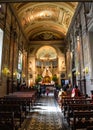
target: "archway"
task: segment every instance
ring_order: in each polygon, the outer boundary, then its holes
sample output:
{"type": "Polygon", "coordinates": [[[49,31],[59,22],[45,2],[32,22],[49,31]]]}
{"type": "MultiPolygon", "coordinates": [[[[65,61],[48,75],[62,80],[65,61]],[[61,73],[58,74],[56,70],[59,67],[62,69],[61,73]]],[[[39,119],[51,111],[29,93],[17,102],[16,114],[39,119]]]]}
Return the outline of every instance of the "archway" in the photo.
{"type": "Polygon", "coordinates": [[[40,81],[44,84],[52,84],[53,83],[52,78],[52,77],[54,74],[54,69],[58,67],[58,58],[57,54],[56,49],[50,46],[42,46],[44,47],[39,48],[36,54],[36,64],[37,74],[41,75],[42,77],[42,81],[40,81]]]}

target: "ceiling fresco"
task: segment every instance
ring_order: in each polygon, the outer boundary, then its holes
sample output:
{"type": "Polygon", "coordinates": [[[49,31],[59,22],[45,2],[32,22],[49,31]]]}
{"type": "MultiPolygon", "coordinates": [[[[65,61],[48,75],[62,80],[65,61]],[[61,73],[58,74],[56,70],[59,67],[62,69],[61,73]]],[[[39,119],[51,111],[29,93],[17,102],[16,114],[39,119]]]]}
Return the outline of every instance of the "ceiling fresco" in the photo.
{"type": "Polygon", "coordinates": [[[36,55],[37,59],[46,60],[56,59],[57,57],[57,53],[55,49],[53,47],[49,46],[44,46],[42,47],[37,51],[36,55]]]}
{"type": "Polygon", "coordinates": [[[14,3],[12,4],[14,9],[15,9],[23,29],[27,37],[30,41],[33,40],[38,40],[40,38],[42,40],[52,40],[57,39],[55,40],[63,39],[65,36],[69,27],[70,23],[74,13],[77,6],[77,2],[38,2],[28,2],[26,3],[14,3]]]}
{"type": "Polygon", "coordinates": [[[57,39],[62,40],[62,35],[60,35],[54,32],[45,31],[41,31],[43,32],[37,33],[33,36],[30,38],[29,37],[30,42],[32,40],[59,40],[57,39]]]}

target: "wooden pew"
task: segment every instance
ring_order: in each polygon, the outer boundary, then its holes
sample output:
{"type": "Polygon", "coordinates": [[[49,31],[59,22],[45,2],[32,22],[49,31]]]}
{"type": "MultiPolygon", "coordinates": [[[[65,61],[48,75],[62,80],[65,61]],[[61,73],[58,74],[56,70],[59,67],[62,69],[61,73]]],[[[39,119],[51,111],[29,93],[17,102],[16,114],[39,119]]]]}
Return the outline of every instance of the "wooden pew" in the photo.
{"type": "Polygon", "coordinates": [[[90,97],[90,99],[82,98],[65,98],[64,101],[64,105],[63,103],[64,107],[64,111],[63,112],[65,118],[67,111],[69,105],[72,104],[72,105],[77,104],[86,104],[93,103],[93,101],[90,97]]]}
{"type": "MultiPolygon", "coordinates": [[[[25,98],[21,97],[23,98],[19,97],[20,98],[16,97],[4,97],[3,102],[4,104],[15,104],[23,106],[22,107],[22,111],[26,112],[25,113],[25,119],[28,113],[27,108],[28,105],[29,107],[29,111],[31,108],[31,100],[29,98],[25,98]]],[[[3,101],[0,101],[1,104],[2,102],[3,101]]]]}
{"type": "Polygon", "coordinates": [[[89,126],[93,126],[93,111],[74,111],[73,116],[73,120],[74,118],[72,125],[72,130],[80,129],[87,128],[89,126]]]}
{"type": "Polygon", "coordinates": [[[14,117],[14,112],[0,112],[0,130],[15,130],[14,117]]]}
{"type": "Polygon", "coordinates": [[[93,126],[89,126],[88,125],[87,130],[93,130],[93,126]]]}
{"type": "Polygon", "coordinates": [[[27,115],[27,110],[26,109],[27,105],[27,101],[23,99],[19,98],[14,98],[6,97],[8,98],[4,97],[0,100],[0,104],[14,104],[22,106],[22,110],[25,114],[25,119],[27,115]]]}
{"type": "Polygon", "coordinates": [[[15,104],[0,104],[0,113],[6,113],[11,112],[12,113],[13,111],[14,115],[14,121],[19,121],[19,122],[21,128],[21,123],[22,123],[24,118],[23,115],[22,106],[15,104]]]}
{"type": "Polygon", "coordinates": [[[28,107],[29,105],[29,112],[32,106],[34,106],[37,98],[37,91],[33,90],[34,91],[26,92],[15,92],[11,94],[5,96],[5,98],[15,98],[17,100],[18,99],[25,100],[27,104],[28,107]]]}
{"type": "Polygon", "coordinates": [[[37,98],[37,91],[33,90],[34,91],[26,92],[15,92],[5,96],[6,97],[0,98],[0,113],[10,113],[14,112],[14,121],[18,121],[17,122],[19,121],[20,125],[19,125],[21,128],[21,124],[24,119],[23,113],[25,112],[25,119],[28,112],[28,109],[27,109],[29,106],[29,111],[30,111],[32,107],[35,103],[37,98]]]}
{"type": "Polygon", "coordinates": [[[68,108],[67,118],[66,118],[69,125],[70,127],[70,121],[72,120],[73,122],[73,115],[74,111],[79,111],[77,112],[82,111],[93,111],[93,104],[70,104],[68,108]]]}

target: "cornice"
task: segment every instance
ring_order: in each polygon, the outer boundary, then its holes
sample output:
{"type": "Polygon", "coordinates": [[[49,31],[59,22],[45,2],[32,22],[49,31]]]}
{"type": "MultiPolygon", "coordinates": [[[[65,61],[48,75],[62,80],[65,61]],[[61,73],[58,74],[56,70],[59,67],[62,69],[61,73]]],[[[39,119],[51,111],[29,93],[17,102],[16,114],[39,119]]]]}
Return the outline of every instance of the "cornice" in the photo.
{"type": "Polygon", "coordinates": [[[91,2],[93,0],[0,0],[0,4],[1,2],[4,3],[6,2],[13,3],[16,2],[14,3],[21,2],[91,2]]]}
{"type": "Polygon", "coordinates": [[[51,40],[53,41],[32,41],[27,44],[34,45],[41,45],[39,44],[46,45],[58,45],[58,44],[62,46],[63,44],[64,46],[65,42],[61,40],[53,40],[55,41],[51,40]]]}

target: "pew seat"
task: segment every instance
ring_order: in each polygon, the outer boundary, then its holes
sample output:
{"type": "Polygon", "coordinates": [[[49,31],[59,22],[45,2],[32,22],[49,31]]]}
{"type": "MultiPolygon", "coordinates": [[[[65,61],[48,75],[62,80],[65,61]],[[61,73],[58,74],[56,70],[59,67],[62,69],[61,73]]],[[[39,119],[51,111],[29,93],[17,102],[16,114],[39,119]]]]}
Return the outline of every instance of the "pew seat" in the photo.
{"type": "Polygon", "coordinates": [[[15,130],[14,117],[14,112],[0,112],[0,130],[15,130]]]}
{"type": "Polygon", "coordinates": [[[89,127],[89,126],[93,126],[93,111],[74,111],[72,120],[70,120],[70,127],[73,129],[71,130],[82,129],[89,127]]]}

